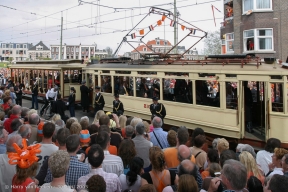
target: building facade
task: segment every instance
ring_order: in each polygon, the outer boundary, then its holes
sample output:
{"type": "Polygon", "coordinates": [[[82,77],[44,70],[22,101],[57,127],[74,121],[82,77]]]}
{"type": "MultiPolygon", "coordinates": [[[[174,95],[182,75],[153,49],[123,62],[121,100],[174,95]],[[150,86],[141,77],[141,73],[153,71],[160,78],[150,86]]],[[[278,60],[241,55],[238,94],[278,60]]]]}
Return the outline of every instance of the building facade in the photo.
{"type": "Polygon", "coordinates": [[[107,54],[106,50],[100,50],[94,45],[68,45],[64,44],[63,46],[62,44],[62,59],[60,56],[60,45],[51,45],[51,57],[53,60],[66,59],[83,59],[85,60],[90,59],[94,57],[99,58],[99,59],[107,57],[108,53],[107,54]]]}
{"type": "Polygon", "coordinates": [[[30,60],[38,60],[48,58],[50,58],[51,52],[49,48],[41,41],[39,43],[29,49],[28,50],[28,56],[30,60]]]}
{"type": "Polygon", "coordinates": [[[147,46],[145,45],[139,45],[136,49],[131,52],[131,59],[132,59],[136,60],[141,58],[141,57],[139,53],[144,54],[153,53],[152,49],[153,50],[157,53],[165,53],[172,48],[172,44],[167,40],[159,39],[161,38],[156,38],[155,40],[151,40],[147,42],[147,46]]]}
{"type": "Polygon", "coordinates": [[[27,43],[1,43],[0,52],[1,60],[3,60],[8,61],[10,57],[11,59],[12,57],[12,61],[17,61],[26,60],[28,57],[28,49],[32,47],[34,45],[27,43]]]}
{"type": "Polygon", "coordinates": [[[288,0],[224,0],[225,21],[223,23],[221,28],[222,50],[222,54],[254,54],[261,58],[270,57],[274,57],[277,59],[285,60],[288,55],[288,27],[287,23],[288,19],[288,14],[287,10],[288,4],[288,0]]]}

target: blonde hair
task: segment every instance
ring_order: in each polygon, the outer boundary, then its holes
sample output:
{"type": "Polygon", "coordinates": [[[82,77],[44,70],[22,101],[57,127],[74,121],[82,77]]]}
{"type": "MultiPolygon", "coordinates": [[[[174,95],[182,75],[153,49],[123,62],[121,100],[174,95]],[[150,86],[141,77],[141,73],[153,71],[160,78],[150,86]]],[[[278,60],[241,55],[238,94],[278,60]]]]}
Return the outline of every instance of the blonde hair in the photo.
{"type": "Polygon", "coordinates": [[[27,114],[28,118],[33,114],[38,114],[37,110],[34,109],[30,109],[27,114]]]}
{"type": "Polygon", "coordinates": [[[252,172],[255,177],[260,178],[262,175],[261,171],[258,167],[256,161],[252,155],[248,152],[247,151],[243,151],[239,156],[239,159],[242,164],[246,167],[247,171],[247,173],[252,172]]]}
{"type": "Polygon", "coordinates": [[[140,122],[142,122],[142,119],[137,117],[134,117],[131,122],[130,125],[135,129],[137,124],[140,122]]]}
{"type": "Polygon", "coordinates": [[[274,154],[277,159],[282,159],[284,155],[288,153],[288,151],[286,149],[282,148],[275,148],[274,150],[274,154]]]}
{"type": "Polygon", "coordinates": [[[122,114],[119,118],[120,129],[121,128],[125,128],[126,126],[127,117],[123,115],[122,114]]]}
{"type": "Polygon", "coordinates": [[[97,111],[97,113],[95,115],[93,123],[94,124],[98,123],[101,116],[106,114],[105,113],[103,110],[101,110],[97,111]]]}
{"type": "Polygon", "coordinates": [[[196,181],[194,177],[195,176],[193,176],[189,174],[184,174],[179,177],[179,179],[178,190],[176,191],[181,192],[185,191],[194,192],[198,192],[198,186],[196,181]]]}
{"type": "Polygon", "coordinates": [[[70,133],[72,134],[76,134],[79,135],[82,129],[81,125],[79,125],[81,124],[77,122],[73,122],[71,125],[70,129],[70,133]]]}
{"type": "Polygon", "coordinates": [[[49,167],[51,171],[53,178],[59,178],[63,176],[64,176],[68,169],[70,164],[70,157],[67,151],[61,150],[59,150],[51,154],[48,161],[49,167]]]}
{"type": "Polygon", "coordinates": [[[150,133],[150,125],[147,121],[143,121],[144,127],[145,127],[145,131],[146,133],[150,133]]]}
{"type": "Polygon", "coordinates": [[[5,89],[4,96],[6,97],[10,97],[10,92],[11,92],[8,88],[6,91],[5,89]]]}
{"type": "Polygon", "coordinates": [[[56,121],[57,120],[61,119],[61,116],[58,114],[54,114],[54,115],[51,120],[51,121],[54,125],[56,121]]]}
{"type": "Polygon", "coordinates": [[[229,143],[225,138],[221,138],[220,140],[219,138],[217,145],[218,153],[220,154],[225,150],[229,149],[229,143]]]}

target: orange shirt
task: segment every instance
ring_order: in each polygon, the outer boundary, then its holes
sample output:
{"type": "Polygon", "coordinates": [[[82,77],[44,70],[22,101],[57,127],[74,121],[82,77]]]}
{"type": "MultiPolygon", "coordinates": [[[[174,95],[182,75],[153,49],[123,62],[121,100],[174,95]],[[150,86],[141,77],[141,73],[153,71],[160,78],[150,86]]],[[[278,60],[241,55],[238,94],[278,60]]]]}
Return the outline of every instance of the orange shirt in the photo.
{"type": "Polygon", "coordinates": [[[206,170],[202,172],[201,175],[203,180],[208,177],[210,176],[210,175],[209,171],[206,170]]]}
{"type": "MultiPolygon", "coordinates": [[[[108,149],[109,153],[113,155],[118,155],[117,152],[118,154],[117,147],[116,146],[110,145],[108,149]]],[[[87,156],[90,149],[90,147],[88,147],[85,151],[85,152],[87,156]]]]}
{"type": "MultiPolygon", "coordinates": [[[[178,159],[178,149],[174,147],[172,148],[168,148],[164,150],[165,161],[167,166],[167,168],[173,168],[177,167],[180,163],[178,159]]],[[[191,159],[191,160],[194,164],[195,162],[195,158],[192,154],[191,159]]]]}
{"type": "MultiPolygon", "coordinates": [[[[260,177],[257,177],[261,182],[263,184],[264,184],[265,178],[262,174],[260,177]]],[[[255,176],[256,177],[254,174],[252,173],[254,172],[248,172],[247,177],[247,181],[251,176],[255,176]]]]}

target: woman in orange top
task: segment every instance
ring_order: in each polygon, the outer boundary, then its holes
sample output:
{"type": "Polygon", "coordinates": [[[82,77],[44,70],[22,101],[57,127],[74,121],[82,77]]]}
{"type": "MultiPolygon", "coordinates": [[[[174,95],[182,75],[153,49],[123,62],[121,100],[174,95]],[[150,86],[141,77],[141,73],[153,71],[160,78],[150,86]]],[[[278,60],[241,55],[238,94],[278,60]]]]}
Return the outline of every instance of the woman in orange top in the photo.
{"type": "MultiPolygon", "coordinates": [[[[219,164],[219,158],[218,151],[215,149],[209,149],[207,155],[207,163],[208,163],[207,167],[201,174],[203,180],[207,177],[211,176],[210,172],[211,170],[210,171],[210,166],[212,163],[216,163],[219,164]]],[[[213,168],[212,171],[213,173],[213,168]]]]}
{"type": "Polygon", "coordinates": [[[263,174],[263,173],[258,167],[256,163],[256,161],[252,155],[248,152],[247,151],[243,151],[239,156],[239,159],[242,164],[246,167],[247,171],[247,180],[252,176],[254,176],[258,178],[261,182],[263,185],[264,183],[265,178],[263,174]]]}
{"type": "Polygon", "coordinates": [[[4,104],[3,102],[2,107],[4,111],[9,108],[10,108],[10,106],[12,103],[12,99],[9,95],[9,97],[5,97],[3,100],[4,104]]]}

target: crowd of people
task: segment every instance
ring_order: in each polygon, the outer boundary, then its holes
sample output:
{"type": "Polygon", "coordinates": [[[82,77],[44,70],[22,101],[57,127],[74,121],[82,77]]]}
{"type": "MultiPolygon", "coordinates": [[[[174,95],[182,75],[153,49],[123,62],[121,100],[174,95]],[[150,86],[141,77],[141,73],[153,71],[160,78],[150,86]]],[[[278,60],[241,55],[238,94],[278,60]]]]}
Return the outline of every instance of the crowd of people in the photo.
{"type": "Polygon", "coordinates": [[[158,116],[152,116],[150,121],[145,121],[138,117],[128,117],[98,110],[92,123],[90,125],[88,116],[84,116],[79,119],[70,116],[65,123],[59,114],[55,114],[50,121],[45,121],[40,118],[37,110],[10,104],[4,111],[4,103],[0,109],[0,118],[1,122],[0,131],[0,191],[22,192],[27,191],[31,192],[38,191],[42,192],[75,191],[112,192],[116,191],[147,192],[171,192],[175,191],[184,192],[189,191],[193,192],[206,191],[211,192],[218,191],[285,192],[288,184],[288,151],[281,147],[281,142],[275,138],[270,138],[267,142],[265,149],[257,152],[250,145],[240,144],[234,149],[225,138],[216,138],[212,143],[212,147],[208,149],[205,133],[201,128],[196,128],[190,137],[187,127],[173,127],[167,132],[163,130],[163,119],[158,116]]]}

